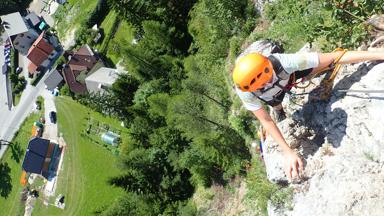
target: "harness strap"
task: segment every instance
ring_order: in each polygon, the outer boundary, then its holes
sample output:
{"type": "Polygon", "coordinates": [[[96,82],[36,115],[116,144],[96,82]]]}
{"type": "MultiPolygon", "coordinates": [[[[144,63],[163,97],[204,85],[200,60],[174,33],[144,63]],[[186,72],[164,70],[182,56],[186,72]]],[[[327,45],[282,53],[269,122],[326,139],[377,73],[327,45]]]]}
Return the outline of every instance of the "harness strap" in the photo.
{"type": "Polygon", "coordinates": [[[292,79],[291,74],[285,71],[285,70],[278,59],[272,55],[271,55],[267,58],[271,61],[273,69],[278,79],[271,87],[265,89],[261,89],[251,93],[259,99],[269,105],[274,104],[278,102],[281,102],[281,100],[277,99],[283,92],[290,94],[293,94],[290,92],[291,86],[290,88],[291,77],[292,79]],[[274,95],[271,100],[268,101],[260,97],[261,95],[271,89],[275,88],[276,87],[277,87],[281,89],[281,91],[274,95]],[[290,79],[289,80],[286,86],[282,86],[279,81],[286,80],[288,79],[290,79]]]}

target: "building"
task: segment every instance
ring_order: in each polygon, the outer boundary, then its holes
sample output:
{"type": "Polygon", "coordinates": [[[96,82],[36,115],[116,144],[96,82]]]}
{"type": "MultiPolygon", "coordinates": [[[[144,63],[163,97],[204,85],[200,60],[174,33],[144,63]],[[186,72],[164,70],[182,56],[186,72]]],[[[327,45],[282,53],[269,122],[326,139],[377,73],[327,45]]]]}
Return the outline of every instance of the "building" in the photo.
{"type": "Polygon", "coordinates": [[[88,45],[84,45],[77,51],[72,53],[68,53],[68,63],[64,65],[63,74],[65,81],[68,85],[70,90],[74,93],[79,94],[83,94],[87,93],[87,89],[85,81],[86,77],[92,73],[95,66],[97,64],[102,66],[102,64],[96,56],[88,45]]]}
{"type": "Polygon", "coordinates": [[[39,35],[35,29],[29,28],[27,32],[21,33],[15,36],[15,37],[13,40],[13,44],[15,49],[19,51],[19,53],[25,56],[29,53],[28,52],[32,45],[36,40],[39,36],[39,35]]]}
{"type": "Polygon", "coordinates": [[[43,32],[32,45],[29,50],[27,54],[27,57],[30,61],[28,68],[30,75],[35,75],[36,71],[40,71],[44,68],[48,67],[49,64],[51,60],[53,60],[57,52],[55,51],[53,46],[45,36],[45,32],[43,32]]]}
{"type": "Polygon", "coordinates": [[[31,12],[26,16],[24,17],[25,21],[26,21],[30,28],[34,28],[38,29],[41,22],[42,22],[42,18],[40,18],[35,12],[31,12]]]}
{"type": "Polygon", "coordinates": [[[17,11],[16,13],[9,14],[1,17],[2,23],[5,27],[7,33],[13,42],[13,47],[17,50],[23,55],[27,55],[29,49],[33,43],[39,36],[39,32],[34,29],[33,27],[39,24],[41,20],[35,13],[28,14],[24,19],[17,11]]]}
{"type": "Polygon", "coordinates": [[[1,16],[1,24],[4,26],[5,30],[9,37],[10,37],[23,33],[27,32],[28,30],[27,26],[19,12],[14,12],[16,13],[13,13],[1,16]]]}
{"type": "Polygon", "coordinates": [[[87,89],[89,93],[94,93],[101,92],[101,93],[105,91],[105,89],[110,88],[114,82],[115,82],[118,77],[119,72],[116,69],[104,67],[101,67],[85,79],[87,89]]]}
{"type": "Polygon", "coordinates": [[[53,91],[63,80],[63,78],[57,70],[54,70],[54,71],[50,73],[44,82],[48,90],[53,91]]]}
{"type": "Polygon", "coordinates": [[[60,158],[61,153],[62,149],[60,148],[58,144],[54,143],[49,140],[37,137],[33,137],[29,142],[28,145],[22,166],[23,170],[28,173],[33,173],[38,174],[42,176],[47,179],[49,179],[55,176],[60,158]]]}

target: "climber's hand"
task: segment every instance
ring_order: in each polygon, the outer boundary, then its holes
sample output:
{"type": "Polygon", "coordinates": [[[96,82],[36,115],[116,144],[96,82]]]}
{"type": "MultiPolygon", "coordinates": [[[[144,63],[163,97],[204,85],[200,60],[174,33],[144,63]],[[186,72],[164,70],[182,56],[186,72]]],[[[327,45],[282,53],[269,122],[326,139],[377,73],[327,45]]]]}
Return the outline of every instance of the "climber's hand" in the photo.
{"type": "Polygon", "coordinates": [[[285,173],[289,181],[292,181],[292,179],[299,178],[304,169],[302,160],[298,157],[296,153],[291,150],[292,151],[289,151],[285,152],[285,173]]]}

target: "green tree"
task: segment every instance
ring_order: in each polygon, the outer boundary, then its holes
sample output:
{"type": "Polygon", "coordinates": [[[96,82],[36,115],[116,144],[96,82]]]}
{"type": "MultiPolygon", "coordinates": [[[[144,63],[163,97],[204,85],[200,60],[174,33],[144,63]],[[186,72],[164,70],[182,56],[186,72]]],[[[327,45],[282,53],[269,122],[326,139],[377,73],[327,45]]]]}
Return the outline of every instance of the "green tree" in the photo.
{"type": "Polygon", "coordinates": [[[29,5],[32,1],[33,0],[3,0],[1,1],[0,2],[0,15],[4,15],[15,12],[25,10],[29,5]]]}
{"type": "Polygon", "coordinates": [[[140,195],[133,193],[127,193],[127,194],[121,197],[115,202],[113,204],[103,211],[101,215],[106,216],[128,216],[126,215],[135,216],[140,216],[157,215],[160,213],[158,203],[154,202],[142,195],[140,195]]]}

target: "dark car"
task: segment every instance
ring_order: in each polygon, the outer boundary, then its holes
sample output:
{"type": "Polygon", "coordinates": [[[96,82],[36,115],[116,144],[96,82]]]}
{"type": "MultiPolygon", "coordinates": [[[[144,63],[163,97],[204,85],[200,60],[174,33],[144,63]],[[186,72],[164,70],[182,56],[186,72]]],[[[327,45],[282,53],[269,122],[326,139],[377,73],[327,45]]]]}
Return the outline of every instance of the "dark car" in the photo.
{"type": "Polygon", "coordinates": [[[16,73],[19,74],[23,71],[23,68],[21,67],[17,67],[16,69],[16,73]]]}
{"type": "Polygon", "coordinates": [[[52,111],[49,113],[49,117],[52,124],[53,122],[55,125],[56,121],[56,112],[52,111]]]}

